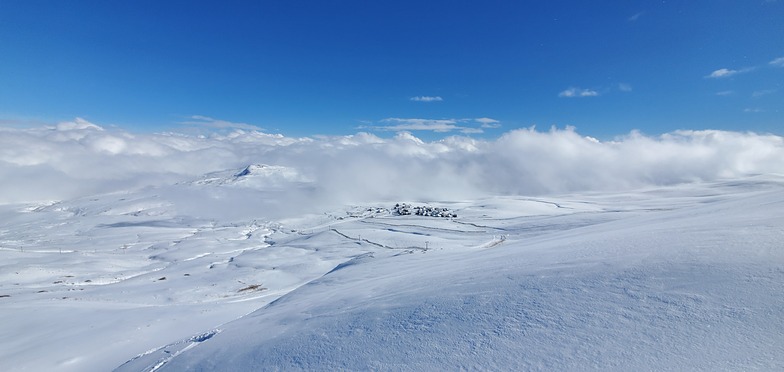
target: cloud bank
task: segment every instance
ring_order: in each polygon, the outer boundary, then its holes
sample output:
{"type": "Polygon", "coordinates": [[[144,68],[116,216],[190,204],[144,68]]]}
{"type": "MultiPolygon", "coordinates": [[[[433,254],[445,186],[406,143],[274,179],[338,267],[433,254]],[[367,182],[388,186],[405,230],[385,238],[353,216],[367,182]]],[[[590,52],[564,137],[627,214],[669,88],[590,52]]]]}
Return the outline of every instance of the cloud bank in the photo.
{"type": "MultiPolygon", "coordinates": [[[[241,129],[226,134],[190,135],[173,133],[135,134],[112,128],[106,129],[82,119],[54,126],[34,128],[0,128],[0,203],[57,200],[115,191],[194,180],[209,172],[242,168],[249,164],[266,164],[283,167],[298,174],[297,179],[309,180],[311,187],[290,189],[290,199],[310,203],[326,201],[343,203],[396,200],[449,200],[473,198],[492,194],[537,195],[554,193],[621,190],[652,185],[666,185],[763,173],[784,173],[784,138],[774,135],[720,131],[679,131],[655,137],[632,133],[608,143],[580,135],[572,128],[539,131],[533,128],[512,130],[495,139],[484,140],[455,136],[427,143],[405,131],[390,139],[366,133],[338,137],[294,138],[241,129]]],[[[491,119],[478,121],[495,125],[491,119]]]]}

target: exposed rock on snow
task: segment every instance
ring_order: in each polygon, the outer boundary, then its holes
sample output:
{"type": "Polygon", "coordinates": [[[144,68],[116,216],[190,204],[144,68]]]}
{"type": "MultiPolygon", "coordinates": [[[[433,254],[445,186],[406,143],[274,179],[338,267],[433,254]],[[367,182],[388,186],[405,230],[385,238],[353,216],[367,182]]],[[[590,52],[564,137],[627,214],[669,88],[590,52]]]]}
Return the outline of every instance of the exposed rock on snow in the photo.
{"type": "Polygon", "coordinates": [[[298,175],[296,171],[290,168],[281,166],[275,166],[263,164],[251,164],[246,167],[234,175],[235,179],[248,176],[262,176],[266,177],[275,176],[280,176],[284,178],[296,178],[298,175]]]}

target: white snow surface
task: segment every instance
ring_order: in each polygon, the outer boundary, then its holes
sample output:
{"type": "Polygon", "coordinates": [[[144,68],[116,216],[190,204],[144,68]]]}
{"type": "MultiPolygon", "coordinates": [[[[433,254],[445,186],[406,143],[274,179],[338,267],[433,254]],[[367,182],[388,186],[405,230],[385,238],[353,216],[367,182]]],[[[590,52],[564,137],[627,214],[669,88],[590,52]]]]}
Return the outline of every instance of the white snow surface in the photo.
{"type": "Polygon", "coordinates": [[[286,181],[307,191],[309,181],[288,169],[258,165],[240,177],[241,169],[208,175],[197,181],[48,203],[0,205],[0,371],[369,370],[784,370],[784,176],[769,175],[614,192],[553,195],[483,197],[470,200],[388,200],[315,211],[285,209],[286,181]],[[460,217],[446,218],[395,215],[390,211],[397,201],[450,209],[460,217]]]}

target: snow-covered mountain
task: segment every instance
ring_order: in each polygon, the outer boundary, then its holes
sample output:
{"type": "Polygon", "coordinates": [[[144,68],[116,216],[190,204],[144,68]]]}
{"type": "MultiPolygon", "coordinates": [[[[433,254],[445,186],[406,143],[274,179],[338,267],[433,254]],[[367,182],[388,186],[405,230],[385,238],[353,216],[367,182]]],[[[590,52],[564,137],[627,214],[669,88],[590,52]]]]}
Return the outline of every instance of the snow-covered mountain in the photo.
{"type": "Polygon", "coordinates": [[[224,185],[234,185],[244,187],[253,187],[257,188],[274,187],[279,187],[293,183],[306,183],[311,181],[302,175],[295,169],[289,167],[273,165],[259,164],[251,164],[239,170],[231,170],[216,172],[212,172],[197,180],[190,183],[201,185],[209,185],[213,184],[224,185]]]}
{"type": "Polygon", "coordinates": [[[542,197],[496,196],[465,200],[386,200],[358,205],[290,207],[285,187],[311,187],[295,169],[261,164],[209,174],[190,182],[49,203],[0,205],[0,366],[1,370],[120,371],[183,370],[379,370],[485,369],[496,370],[738,370],[783,370],[784,366],[784,178],[772,175],[614,193],[568,194],[542,197]],[[449,211],[459,217],[441,218],[393,213],[397,201],[449,211]]]}

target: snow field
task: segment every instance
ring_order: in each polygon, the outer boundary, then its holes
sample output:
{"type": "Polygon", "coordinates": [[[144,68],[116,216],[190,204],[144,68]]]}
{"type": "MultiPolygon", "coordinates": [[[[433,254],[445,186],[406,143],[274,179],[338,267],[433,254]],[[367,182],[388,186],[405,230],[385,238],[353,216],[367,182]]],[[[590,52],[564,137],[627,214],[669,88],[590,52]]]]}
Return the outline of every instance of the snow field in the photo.
{"type": "Polygon", "coordinates": [[[238,182],[187,183],[40,205],[0,205],[0,366],[1,370],[120,371],[158,370],[366,369],[524,369],[569,370],[595,368],[623,370],[742,369],[781,369],[784,340],[784,250],[784,182],[777,176],[761,176],[742,180],[640,190],[636,192],[577,194],[535,198],[501,196],[472,200],[410,203],[450,208],[460,216],[454,219],[391,215],[389,201],[337,208],[321,213],[266,214],[264,190],[237,188],[238,182]]]}

